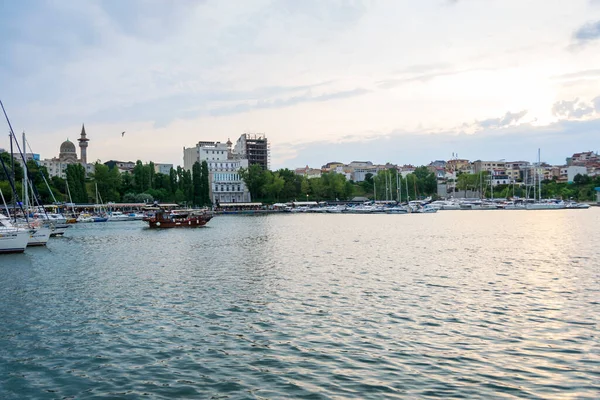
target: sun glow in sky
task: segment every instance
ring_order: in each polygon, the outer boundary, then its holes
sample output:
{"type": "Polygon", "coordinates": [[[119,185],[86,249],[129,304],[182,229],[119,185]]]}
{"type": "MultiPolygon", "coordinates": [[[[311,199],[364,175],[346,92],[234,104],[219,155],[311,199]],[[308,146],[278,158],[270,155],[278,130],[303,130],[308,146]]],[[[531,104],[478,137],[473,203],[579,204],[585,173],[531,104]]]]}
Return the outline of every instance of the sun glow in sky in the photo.
{"type": "MultiPolygon", "coordinates": [[[[88,159],[140,160],[182,164],[182,149],[202,140],[234,140],[243,132],[265,132],[271,142],[271,167],[319,166],[331,160],[347,162],[357,159],[384,162],[423,164],[435,159],[448,159],[453,152],[470,159],[534,159],[540,146],[545,160],[560,164],[575,151],[599,150],[600,124],[600,1],[576,0],[562,2],[507,0],[316,0],[180,1],[104,0],[80,2],[29,0],[0,3],[0,95],[17,131],[25,130],[34,151],[46,158],[56,156],[62,140],[76,137],[83,122],[89,137],[88,159]]],[[[1,137],[0,147],[8,147],[7,136],[1,137]]]]}

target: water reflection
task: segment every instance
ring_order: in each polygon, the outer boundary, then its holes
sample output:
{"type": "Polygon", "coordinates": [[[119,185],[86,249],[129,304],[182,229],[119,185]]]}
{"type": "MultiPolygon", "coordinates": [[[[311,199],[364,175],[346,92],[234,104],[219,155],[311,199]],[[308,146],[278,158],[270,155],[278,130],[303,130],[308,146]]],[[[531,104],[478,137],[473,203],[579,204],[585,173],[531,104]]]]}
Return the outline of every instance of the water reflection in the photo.
{"type": "Polygon", "coordinates": [[[233,398],[312,397],[376,398],[391,397],[592,397],[599,392],[595,371],[600,364],[597,335],[599,295],[598,255],[594,240],[600,210],[528,212],[442,212],[432,215],[299,215],[215,218],[205,229],[148,231],[139,223],[77,225],[66,239],[53,241],[48,249],[11,258],[17,265],[0,264],[0,367],[12,373],[0,378],[2,398],[87,396],[138,397],[146,393],[165,398],[228,396],[233,398]]]}

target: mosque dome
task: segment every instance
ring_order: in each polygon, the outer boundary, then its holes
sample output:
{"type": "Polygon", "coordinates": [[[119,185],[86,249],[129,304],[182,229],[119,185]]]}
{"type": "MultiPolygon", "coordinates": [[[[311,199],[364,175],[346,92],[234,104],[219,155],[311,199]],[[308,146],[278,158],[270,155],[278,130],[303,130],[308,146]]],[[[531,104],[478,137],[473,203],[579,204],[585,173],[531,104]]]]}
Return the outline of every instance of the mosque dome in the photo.
{"type": "Polygon", "coordinates": [[[77,154],[76,147],[73,142],[72,142],[67,139],[66,141],[61,144],[60,149],[60,153],[63,154],[77,154]]]}

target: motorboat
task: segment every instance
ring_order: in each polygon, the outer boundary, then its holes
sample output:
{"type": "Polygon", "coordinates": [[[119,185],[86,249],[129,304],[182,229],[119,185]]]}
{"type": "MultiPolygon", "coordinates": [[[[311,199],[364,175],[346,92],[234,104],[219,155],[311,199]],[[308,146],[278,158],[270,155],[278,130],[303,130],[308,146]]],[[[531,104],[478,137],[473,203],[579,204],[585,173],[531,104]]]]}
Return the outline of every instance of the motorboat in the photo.
{"type": "Polygon", "coordinates": [[[410,211],[408,209],[402,206],[393,206],[395,207],[390,207],[385,210],[386,213],[389,214],[406,214],[410,211]]]}
{"type": "Polygon", "coordinates": [[[64,215],[56,213],[37,212],[33,214],[33,218],[37,220],[41,220],[41,221],[57,225],[65,224],[67,223],[67,219],[64,215]]]}
{"type": "Polygon", "coordinates": [[[574,201],[570,201],[565,204],[565,208],[572,209],[586,209],[590,208],[590,205],[586,203],[579,203],[574,201]]]}
{"type": "Polygon", "coordinates": [[[131,220],[142,220],[146,217],[145,216],[143,213],[137,213],[133,212],[128,214],[127,215],[130,221],[131,220]]]}
{"type": "Polygon", "coordinates": [[[108,218],[108,222],[128,221],[130,221],[131,220],[129,216],[123,213],[118,211],[113,211],[115,212],[110,213],[108,218]]]}
{"type": "Polygon", "coordinates": [[[435,213],[439,210],[438,209],[427,204],[419,208],[414,212],[418,213],[435,213]]]}
{"type": "Polygon", "coordinates": [[[64,215],[56,213],[51,213],[37,212],[33,214],[33,220],[41,222],[42,225],[50,230],[50,237],[59,236],[63,235],[67,229],[71,226],[68,224],[68,220],[64,215]]]}
{"type": "Polygon", "coordinates": [[[94,219],[92,215],[85,213],[81,214],[77,217],[77,222],[80,223],[89,223],[94,222],[94,219]]]}

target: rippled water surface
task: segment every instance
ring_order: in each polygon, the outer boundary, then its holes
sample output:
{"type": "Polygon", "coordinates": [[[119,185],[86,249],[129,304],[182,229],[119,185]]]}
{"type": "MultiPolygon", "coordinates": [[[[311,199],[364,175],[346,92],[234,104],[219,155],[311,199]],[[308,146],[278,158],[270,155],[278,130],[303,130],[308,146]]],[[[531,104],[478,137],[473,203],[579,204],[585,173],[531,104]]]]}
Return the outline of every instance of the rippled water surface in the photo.
{"type": "Polygon", "coordinates": [[[64,238],[52,239],[47,248],[31,249],[22,255],[0,255],[0,398],[138,398],[145,394],[153,398],[427,398],[600,398],[600,252],[599,248],[600,208],[587,210],[535,211],[448,211],[427,215],[320,215],[222,216],[214,218],[207,227],[193,230],[147,230],[141,221],[75,225],[64,238]]]}

